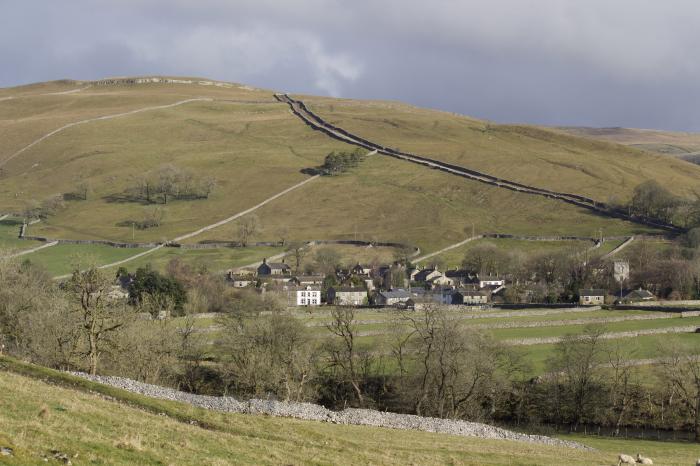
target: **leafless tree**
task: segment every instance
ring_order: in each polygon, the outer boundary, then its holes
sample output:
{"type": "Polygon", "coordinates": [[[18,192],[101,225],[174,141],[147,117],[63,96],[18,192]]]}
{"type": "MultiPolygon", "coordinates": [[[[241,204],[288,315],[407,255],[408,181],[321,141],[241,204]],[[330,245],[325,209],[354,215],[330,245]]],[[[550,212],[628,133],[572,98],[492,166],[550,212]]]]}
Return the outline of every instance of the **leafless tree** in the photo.
{"type": "Polygon", "coordinates": [[[561,378],[561,383],[567,396],[569,413],[576,427],[584,419],[590,406],[593,391],[600,378],[600,365],[603,360],[603,348],[601,336],[605,333],[604,327],[597,325],[587,325],[581,334],[571,334],[564,336],[556,346],[554,356],[550,359],[550,364],[555,374],[561,378]]]}
{"type": "Polygon", "coordinates": [[[123,307],[107,301],[107,294],[111,286],[111,281],[105,273],[95,267],[91,267],[85,271],[75,270],[66,287],[74,300],[76,311],[80,314],[82,331],[87,343],[85,355],[88,359],[90,374],[95,375],[101,353],[105,350],[108,343],[110,334],[121,328],[125,324],[127,311],[123,307]]]}
{"type": "Polygon", "coordinates": [[[289,243],[286,251],[292,255],[295,261],[295,273],[299,273],[301,269],[302,264],[303,260],[308,253],[308,249],[306,244],[302,242],[297,241],[289,243]]]}
{"type": "Polygon", "coordinates": [[[238,234],[241,244],[245,247],[248,245],[249,238],[257,232],[259,228],[259,218],[255,215],[248,215],[241,220],[238,224],[238,234]]]}
{"type": "Polygon", "coordinates": [[[368,352],[358,351],[356,346],[357,326],[355,322],[355,309],[350,307],[338,307],[331,310],[331,321],[325,325],[334,338],[329,341],[326,349],[328,356],[329,368],[335,371],[340,376],[342,381],[349,383],[354,391],[359,405],[364,406],[365,401],[362,386],[363,376],[371,365],[372,357],[368,352]]]}
{"type": "Polygon", "coordinates": [[[695,441],[700,443],[700,355],[695,354],[691,354],[679,348],[671,348],[671,354],[662,365],[662,374],[672,387],[675,393],[681,401],[687,410],[688,416],[695,433],[695,441]]]}
{"type": "Polygon", "coordinates": [[[631,406],[634,393],[634,389],[637,383],[638,371],[636,367],[630,363],[630,359],[634,359],[634,351],[625,351],[619,341],[615,341],[609,345],[605,350],[605,358],[612,371],[612,376],[609,380],[610,384],[610,405],[614,412],[614,435],[618,436],[620,432],[620,428],[631,406]]]}

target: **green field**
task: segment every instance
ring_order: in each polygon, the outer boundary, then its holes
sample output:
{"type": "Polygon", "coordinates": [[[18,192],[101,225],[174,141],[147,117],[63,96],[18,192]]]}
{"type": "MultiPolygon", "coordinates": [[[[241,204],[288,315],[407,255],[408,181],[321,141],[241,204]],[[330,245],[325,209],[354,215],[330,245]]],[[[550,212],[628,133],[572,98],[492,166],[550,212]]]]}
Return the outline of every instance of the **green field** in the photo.
{"type": "Polygon", "coordinates": [[[21,260],[27,260],[43,267],[53,276],[69,274],[78,266],[83,267],[87,265],[94,264],[100,265],[115,262],[137,254],[146,250],[145,249],[133,248],[119,248],[103,245],[83,245],[60,244],[23,256],[21,260]]]}
{"type": "MultiPolygon", "coordinates": [[[[485,245],[492,245],[500,250],[510,252],[520,252],[524,255],[534,255],[545,252],[566,252],[572,255],[582,253],[593,246],[593,242],[583,241],[532,241],[524,240],[484,238],[472,241],[464,245],[444,252],[423,262],[429,263],[435,261],[441,261],[448,268],[459,268],[467,253],[474,248],[481,247],[485,245]]],[[[598,254],[598,248],[590,253],[593,254],[598,254]]],[[[595,232],[592,232],[588,235],[593,236],[595,232]]]]}
{"type": "MultiPolygon", "coordinates": [[[[42,245],[42,242],[23,240],[18,238],[21,222],[22,221],[16,218],[9,217],[3,220],[0,220],[0,251],[5,252],[19,251],[21,250],[28,249],[42,245]]],[[[0,253],[0,257],[4,254],[0,253]]]]}
{"type": "MultiPolygon", "coordinates": [[[[453,311],[454,325],[466,328],[490,325],[508,324],[513,328],[482,329],[498,340],[555,337],[580,333],[595,319],[646,316],[666,317],[647,320],[630,320],[600,324],[606,334],[629,331],[694,326],[700,327],[700,317],[678,318],[676,313],[665,313],[640,310],[606,310],[573,312],[569,309],[548,309],[552,314],[535,315],[543,309],[534,309],[517,311],[492,309],[481,311],[453,311]],[[555,321],[565,321],[576,320],[576,324],[539,327],[527,326],[539,322],[545,324],[555,321]],[[511,312],[518,312],[525,315],[507,316],[511,312]],[[503,315],[491,317],[494,313],[503,315]]],[[[369,350],[383,357],[387,369],[393,368],[393,361],[389,355],[394,338],[408,332],[408,328],[400,319],[400,315],[394,310],[359,310],[355,311],[355,332],[358,347],[369,350]]],[[[700,353],[700,333],[664,333],[631,337],[619,337],[605,340],[605,345],[618,345],[634,359],[651,359],[663,357],[666,350],[676,344],[685,347],[689,353],[700,353]]],[[[331,335],[325,326],[331,319],[329,307],[317,308],[290,308],[290,312],[307,326],[308,333],[320,342],[331,335]]],[[[541,374],[548,370],[546,362],[553,354],[555,344],[529,344],[510,346],[511,350],[524,356],[532,375],[541,374]]],[[[216,355],[216,341],[221,334],[216,317],[195,320],[197,328],[207,328],[207,337],[212,343],[212,354],[216,355]]],[[[185,318],[176,318],[172,324],[182,326],[185,318]]]]}
{"type": "Polygon", "coordinates": [[[501,440],[489,440],[440,434],[359,426],[347,426],[279,418],[210,412],[180,403],[152,399],[6,358],[0,358],[0,402],[5,409],[0,410],[0,445],[14,449],[14,457],[2,459],[8,464],[40,464],[52,449],[70,455],[74,464],[251,464],[477,464],[505,465],[614,464],[620,451],[633,454],[640,450],[659,464],[676,465],[692,464],[697,454],[697,445],[677,442],[660,442],[565,436],[596,448],[588,451],[501,440]]]}
{"type": "Polygon", "coordinates": [[[131,261],[123,266],[131,270],[148,265],[157,270],[164,271],[167,264],[174,259],[178,259],[196,268],[203,267],[213,273],[221,273],[231,268],[240,267],[254,263],[266,258],[283,252],[283,248],[271,247],[250,247],[247,248],[188,249],[172,248],[162,248],[155,252],[131,261]]]}

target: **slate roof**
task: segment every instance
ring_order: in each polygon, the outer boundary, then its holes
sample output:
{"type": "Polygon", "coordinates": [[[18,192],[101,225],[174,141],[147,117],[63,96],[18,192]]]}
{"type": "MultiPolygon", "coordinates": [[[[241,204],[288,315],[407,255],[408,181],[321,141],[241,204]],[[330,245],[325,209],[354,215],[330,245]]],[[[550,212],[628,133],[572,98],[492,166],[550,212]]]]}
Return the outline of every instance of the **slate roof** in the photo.
{"type": "Polygon", "coordinates": [[[604,296],[607,294],[605,290],[601,289],[581,289],[579,293],[580,296],[604,296]]]}
{"type": "Polygon", "coordinates": [[[626,294],[624,297],[625,300],[646,300],[655,299],[655,296],[650,292],[646,290],[641,289],[637,290],[634,290],[626,294]]]}
{"type": "Polygon", "coordinates": [[[398,290],[387,291],[383,291],[379,293],[382,296],[387,299],[396,298],[402,299],[403,298],[410,298],[411,296],[412,295],[405,290],[401,289],[396,289],[398,290]]]}

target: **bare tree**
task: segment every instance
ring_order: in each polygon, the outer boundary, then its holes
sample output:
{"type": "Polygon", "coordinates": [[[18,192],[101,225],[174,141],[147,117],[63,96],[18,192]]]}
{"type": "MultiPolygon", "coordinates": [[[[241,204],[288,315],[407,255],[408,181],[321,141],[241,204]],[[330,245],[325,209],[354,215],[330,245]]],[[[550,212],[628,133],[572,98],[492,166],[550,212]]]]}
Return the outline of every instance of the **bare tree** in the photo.
{"type": "Polygon", "coordinates": [[[599,367],[602,361],[603,351],[601,337],[604,333],[604,327],[597,325],[587,325],[581,334],[569,334],[561,338],[560,342],[555,346],[555,353],[550,362],[552,368],[561,379],[564,391],[567,396],[569,414],[576,428],[584,420],[589,410],[594,390],[599,381],[600,373],[599,367]]]}
{"type": "Polygon", "coordinates": [[[166,211],[162,206],[147,206],[143,213],[143,219],[137,223],[138,228],[143,229],[158,227],[161,225],[165,217],[166,211]]]}
{"type": "Polygon", "coordinates": [[[208,199],[210,195],[216,188],[218,183],[215,177],[207,176],[202,179],[200,183],[201,187],[201,193],[204,198],[208,199]]]}
{"type": "Polygon", "coordinates": [[[415,380],[415,391],[414,408],[417,415],[431,414],[440,417],[458,418],[467,415],[474,417],[480,415],[481,403],[492,390],[495,372],[500,351],[493,341],[478,332],[468,332],[461,329],[448,316],[446,312],[434,306],[427,306],[418,313],[404,312],[403,318],[410,328],[414,352],[418,356],[415,380]]]}
{"type": "Polygon", "coordinates": [[[167,204],[168,200],[168,196],[177,196],[179,187],[178,184],[182,177],[182,171],[172,165],[166,165],[159,168],[156,173],[157,181],[157,190],[161,195],[163,200],[163,204],[167,204]]]}
{"type": "Polygon", "coordinates": [[[289,244],[286,250],[289,253],[294,257],[295,263],[295,273],[299,273],[301,269],[302,264],[303,260],[308,253],[308,249],[306,243],[296,241],[289,244]]]}
{"type": "Polygon", "coordinates": [[[610,379],[610,404],[615,415],[614,424],[614,436],[618,436],[620,432],[620,428],[631,406],[635,388],[638,371],[636,367],[630,363],[630,359],[633,359],[634,352],[625,351],[619,341],[615,341],[606,350],[606,357],[609,365],[612,370],[612,376],[610,379]]]}
{"type": "Polygon", "coordinates": [[[67,286],[77,306],[76,310],[80,315],[83,334],[87,342],[87,348],[84,355],[88,358],[90,374],[95,375],[97,371],[98,361],[108,342],[108,336],[122,327],[125,322],[126,312],[124,308],[111,303],[107,302],[107,294],[111,286],[111,282],[104,273],[95,267],[91,267],[85,271],[75,270],[67,286]]]}
{"type": "Polygon", "coordinates": [[[79,179],[75,185],[74,194],[77,199],[87,200],[92,191],[92,187],[90,181],[85,179],[79,179]]]}
{"type": "Polygon", "coordinates": [[[354,314],[356,309],[349,307],[331,309],[331,321],[325,326],[335,338],[329,341],[326,349],[329,359],[329,367],[336,371],[343,381],[348,383],[352,386],[360,406],[364,406],[364,399],[362,385],[363,376],[371,363],[371,355],[366,352],[360,352],[356,347],[356,341],[357,327],[354,314]]]}
{"type": "Polygon", "coordinates": [[[662,365],[662,374],[672,387],[675,393],[684,405],[686,409],[695,433],[695,441],[700,443],[700,355],[694,354],[688,354],[678,348],[671,349],[671,355],[662,365]]]}
{"type": "Polygon", "coordinates": [[[245,247],[248,245],[249,238],[257,232],[259,228],[259,218],[255,215],[250,215],[245,217],[239,222],[238,227],[238,234],[241,244],[245,247]]]}
{"type": "Polygon", "coordinates": [[[309,387],[315,368],[314,362],[316,353],[302,323],[294,317],[283,313],[282,307],[255,295],[240,295],[250,304],[259,310],[266,308],[271,309],[264,314],[251,317],[248,313],[250,309],[239,312],[233,309],[221,319],[226,331],[221,346],[225,354],[224,366],[227,377],[237,390],[256,396],[272,393],[287,400],[301,401],[307,398],[309,387]]]}
{"type": "Polygon", "coordinates": [[[318,249],[315,255],[315,262],[320,270],[325,274],[333,274],[340,263],[341,258],[339,253],[335,250],[327,247],[325,248],[318,249]]]}
{"type": "Polygon", "coordinates": [[[286,226],[281,226],[277,231],[277,235],[280,239],[280,243],[282,247],[286,246],[287,239],[289,235],[289,228],[286,226]]]}

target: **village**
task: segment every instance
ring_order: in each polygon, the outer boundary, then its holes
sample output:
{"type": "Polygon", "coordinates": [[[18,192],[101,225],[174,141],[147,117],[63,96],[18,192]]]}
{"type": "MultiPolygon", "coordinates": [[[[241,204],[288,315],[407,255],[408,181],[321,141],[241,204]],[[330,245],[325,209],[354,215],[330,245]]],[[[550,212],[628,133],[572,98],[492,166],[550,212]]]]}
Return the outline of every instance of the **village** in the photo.
{"type": "MultiPolygon", "coordinates": [[[[523,303],[510,303],[505,292],[514,282],[513,276],[478,272],[462,268],[440,271],[438,265],[416,266],[396,261],[391,264],[357,264],[350,268],[338,267],[328,274],[317,273],[313,274],[295,273],[292,266],[284,261],[268,262],[265,258],[257,268],[235,269],[228,270],[226,274],[227,283],[232,287],[254,290],[263,295],[275,297],[288,306],[312,307],[325,305],[367,307],[393,307],[403,309],[419,309],[427,305],[466,306],[476,309],[486,309],[495,304],[510,304],[527,305],[523,303]]],[[[617,292],[599,288],[580,288],[576,304],[583,306],[598,306],[606,304],[617,304],[622,305],[656,301],[654,294],[644,289],[625,289],[621,287],[617,292]]],[[[628,283],[630,270],[629,263],[623,260],[614,261],[613,272],[616,283],[628,283]]],[[[603,268],[599,273],[607,273],[603,268]]],[[[534,303],[539,307],[544,303],[534,303]]]]}

